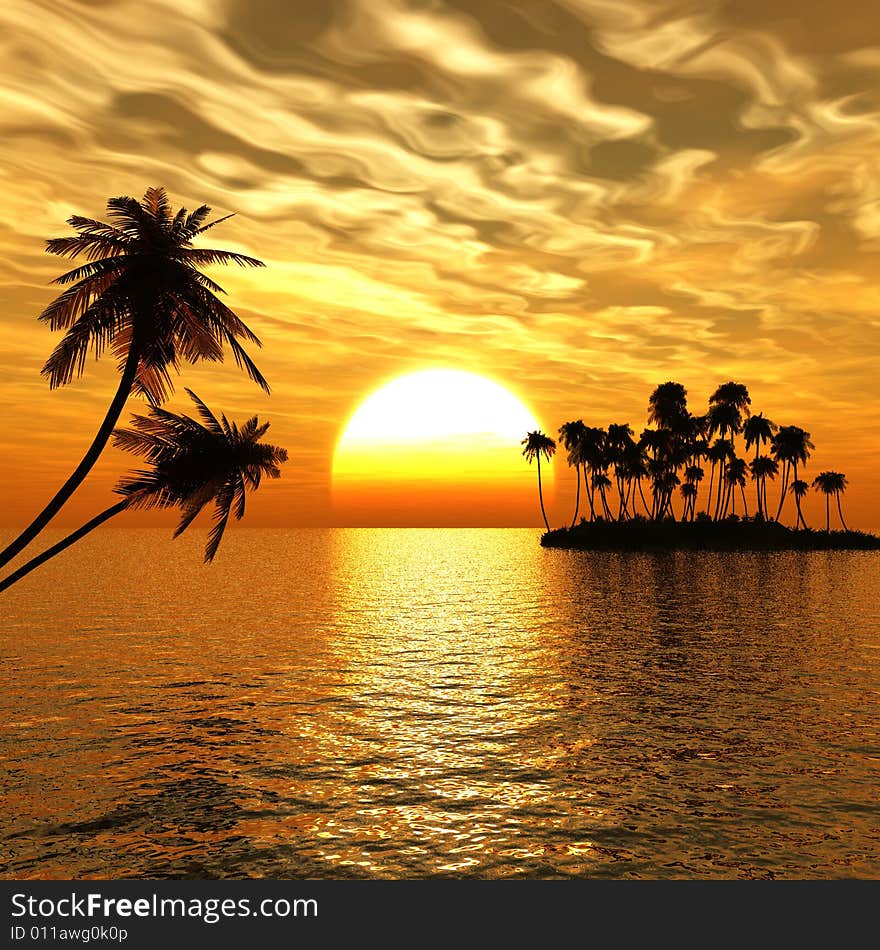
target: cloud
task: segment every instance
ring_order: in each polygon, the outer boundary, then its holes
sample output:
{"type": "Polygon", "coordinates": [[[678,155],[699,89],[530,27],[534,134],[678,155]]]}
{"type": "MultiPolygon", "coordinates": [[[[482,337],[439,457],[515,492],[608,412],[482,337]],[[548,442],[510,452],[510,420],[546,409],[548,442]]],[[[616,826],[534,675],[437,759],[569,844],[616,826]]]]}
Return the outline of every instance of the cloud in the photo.
{"type": "MultiPolygon", "coordinates": [[[[646,388],[675,372],[696,392],[708,392],[719,377],[741,376],[776,406],[818,413],[817,438],[876,403],[877,299],[876,260],[880,230],[877,150],[880,131],[880,41],[876,14],[853,1],[824,11],[788,2],[683,5],[667,0],[469,0],[429,3],[375,0],[291,4],[269,0],[11,1],[0,7],[0,181],[0,285],[4,292],[0,412],[42,390],[38,370],[52,341],[33,319],[52,296],[46,284],[60,269],[42,250],[72,212],[99,215],[107,197],[164,182],[178,202],[238,213],[211,237],[267,260],[265,271],[216,275],[267,343],[260,360],[273,384],[279,438],[303,447],[285,474],[284,496],[299,511],[304,495],[325,486],[333,440],[357,400],[396,371],[430,364],[459,366],[508,380],[543,418],[578,412],[577,406],[642,414],[646,388]]],[[[39,398],[40,431],[0,434],[0,450],[38,490],[45,482],[23,444],[57,431],[72,455],[108,402],[114,373],[92,367],[72,391],[39,398]],[[72,405],[89,410],[81,428],[66,426],[72,405]]],[[[262,402],[232,367],[192,377],[244,411],[262,402]]]]}

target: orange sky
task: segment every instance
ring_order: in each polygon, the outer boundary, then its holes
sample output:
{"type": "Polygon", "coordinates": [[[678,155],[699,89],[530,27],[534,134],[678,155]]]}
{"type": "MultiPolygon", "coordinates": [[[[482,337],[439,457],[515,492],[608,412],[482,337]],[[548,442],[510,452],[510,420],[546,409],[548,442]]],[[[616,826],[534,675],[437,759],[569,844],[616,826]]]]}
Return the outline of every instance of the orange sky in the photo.
{"type": "MultiPolygon", "coordinates": [[[[43,253],[44,239],[69,233],[63,221],[72,213],[101,217],[107,198],[163,183],[177,206],[207,204],[238,215],[210,234],[212,243],[263,258],[264,271],[211,273],[229,290],[229,303],[264,340],[257,361],[274,389],[268,398],[232,364],[184,370],[172,407],[184,407],[183,385],[235,418],[257,413],[272,421],[271,438],[291,451],[282,479],[253,496],[248,524],[333,524],[329,467],[342,426],[369,392],[398,374],[429,366],[480,372],[510,387],[549,432],[573,417],[594,425],[627,421],[640,432],[650,390],[668,378],[684,382],[696,413],[718,383],[734,378],[750,386],[755,411],[810,430],[817,449],[805,475],[830,467],[847,472],[850,526],[880,528],[877,434],[880,415],[880,15],[861,2],[806,4],[788,0],[682,3],[663,0],[462,0],[458,2],[205,0],[7,2],[0,5],[0,176],[0,529],[22,526],[80,458],[112,397],[117,377],[111,359],[89,365],[78,382],[53,393],[38,373],[56,338],[36,321],[65,263],[43,253]]],[[[462,488],[430,501],[438,523],[540,524],[536,498],[513,497],[489,514],[462,488]]],[[[127,458],[111,450],[56,523],[74,524],[104,507],[127,458]]],[[[551,522],[566,519],[574,496],[567,470],[557,463],[557,498],[550,498],[551,522]]],[[[817,524],[822,503],[810,498],[807,517],[817,524]]],[[[525,466],[513,444],[511,466],[525,466]]]]}

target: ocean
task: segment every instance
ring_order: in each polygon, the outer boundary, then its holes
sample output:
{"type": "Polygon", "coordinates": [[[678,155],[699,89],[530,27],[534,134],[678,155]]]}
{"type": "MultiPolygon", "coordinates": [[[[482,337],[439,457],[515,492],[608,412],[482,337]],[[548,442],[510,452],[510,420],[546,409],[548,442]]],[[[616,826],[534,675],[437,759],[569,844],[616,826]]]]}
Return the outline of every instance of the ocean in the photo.
{"type": "Polygon", "coordinates": [[[533,529],[229,529],[215,564],[202,565],[198,531],[172,542],[167,530],[99,530],[0,597],[0,749],[5,802],[0,819],[0,876],[7,878],[805,878],[880,877],[880,811],[877,806],[880,726],[880,558],[876,552],[596,554],[542,549],[533,529]]]}

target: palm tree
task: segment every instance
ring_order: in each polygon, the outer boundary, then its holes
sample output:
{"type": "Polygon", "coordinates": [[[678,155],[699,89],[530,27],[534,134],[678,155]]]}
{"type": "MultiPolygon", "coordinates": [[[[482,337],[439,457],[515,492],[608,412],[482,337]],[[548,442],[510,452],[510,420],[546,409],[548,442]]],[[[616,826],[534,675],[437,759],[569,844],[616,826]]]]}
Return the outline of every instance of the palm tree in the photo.
{"type": "Polygon", "coordinates": [[[802,525],[806,529],[807,525],[803,516],[801,508],[801,501],[808,491],[809,486],[806,481],[799,479],[795,479],[791,484],[789,491],[795,497],[797,512],[796,529],[802,525]]]}
{"type": "Polygon", "coordinates": [[[582,420],[564,423],[559,429],[559,437],[568,453],[567,460],[569,467],[575,466],[577,485],[575,510],[570,527],[573,528],[577,520],[579,509],[581,479],[580,474],[580,467],[583,461],[582,453],[584,441],[583,437],[586,427],[582,420]]]}
{"type": "Polygon", "coordinates": [[[747,387],[743,384],[732,381],[719,385],[709,400],[711,415],[711,407],[718,406],[728,406],[737,410],[741,420],[742,415],[749,416],[751,400],[747,387]]]}
{"type": "Polygon", "coordinates": [[[704,478],[704,470],[700,465],[692,464],[685,469],[685,484],[693,486],[693,491],[688,490],[687,492],[682,491],[682,495],[688,500],[691,510],[691,521],[695,514],[695,506],[699,491],[699,484],[704,478]]]}
{"type": "Polygon", "coordinates": [[[684,386],[680,383],[669,381],[657,386],[649,398],[648,415],[649,422],[655,424],[660,428],[674,429],[678,421],[687,415],[687,392],[684,386]]]}
{"type": "Polygon", "coordinates": [[[67,222],[78,234],[47,241],[47,252],[72,259],[83,255],[88,262],[58,277],[53,283],[67,287],[38,318],[52,329],[67,331],[42,368],[52,388],[67,384],[83,373],[89,351],[97,357],[109,346],[121,369],[120,384],[96,436],[80,463],[44,509],[0,555],[0,566],[6,564],[38,535],[87,476],[107,442],[131,392],[143,395],[154,405],[160,404],[173,389],[170,371],[179,369],[180,362],[221,361],[225,342],[239,365],[268,393],[269,386],[238,340],[243,339],[260,346],[257,336],[216,296],[224,290],[199,270],[218,263],[257,267],[263,262],[236,252],[193,247],[194,239],[227,217],[205,223],[211,209],[204,205],[189,214],[183,207],[173,215],[164,188],[149,188],[141,201],[128,197],[111,198],[107,204],[109,223],[74,215],[67,222]]]}
{"type": "Polygon", "coordinates": [[[744,507],[744,516],[748,518],[748,510],[744,491],[746,466],[745,460],[734,455],[728,462],[724,470],[724,481],[726,489],[722,510],[720,514],[722,518],[726,517],[728,504],[731,504],[732,512],[735,515],[735,489],[739,488],[742,496],[744,507]]]}
{"type": "Polygon", "coordinates": [[[213,526],[209,532],[204,561],[211,562],[215,556],[231,512],[238,520],[244,516],[246,491],[258,489],[263,477],[280,477],[280,464],[287,460],[287,450],[259,441],[269,427],[269,423],[260,424],[256,415],[239,427],[222,415],[219,421],[195,394],[188,390],[202,421],[153,406],[147,416],[133,416],[132,429],[113,432],[113,444],[146,458],[149,467],[123,476],[115,490],[123,499],[0,581],[1,592],[111,518],[126,510],[179,507],[183,515],[173,537],[181,535],[208,503],[214,502],[213,526]]]}
{"type": "Polygon", "coordinates": [[[549,461],[555,453],[557,443],[538,429],[528,433],[521,443],[524,447],[522,454],[530,464],[533,459],[537,459],[537,466],[539,498],[542,515],[548,532],[550,531],[543,500],[541,473],[541,458],[542,454],[549,461]]]}
{"type": "Polygon", "coordinates": [[[830,515],[829,504],[831,494],[835,494],[840,520],[844,530],[848,530],[842,515],[840,496],[845,490],[848,484],[845,474],[832,471],[825,471],[816,476],[812,484],[815,489],[826,495],[826,532],[830,532],[830,515]]]}
{"type": "Polygon", "coordinates": [[[606,490],[612,485],[611,480],[605,471],[595,471],[591,477],[591,483],[593,490],[598,489],[600,494],[600,498],[602,502],[605,519],[610,521],[614,519],[607,501],[606,490]]]}
{"type": "MultiPolygon", "coordinates": [[[[764,416],[762,412],[751,416],[744,422],[743,429],[746,451],[750,449],[751,445],[755,444],[755,457],[752,464],[756,463],[760,457],[761,444],[769,443],[778,428],[776,424],[764,416]]],[[[759,483],[756,488],[757,494],[758,516],[764,517],[763,502],[760,491],[761,487],[759,483]]]]}
{"type": "Polygon", "coordinates": [[[624,493],[624,487],[626,464],[628,453],[633,442],[633,431],[627,422],[622,424],[612,424],[608,426],[605,444],[608,464],[613,465],[619,502],[618,509],[618,520],[623,520],[625,515],[628,515],[624,493]]]}
{"type": "Polygon", "coordinates": [[[607,463],[605,459],[605,445],[606,433],[604,429],[596,427],[585,426],[580,435],[579,454],[582,460],[583,476],[591,512],[591,521],[596,519],[594,500],[595,487],[593,483],[593,476],[607,467],[607,463]]]}
{"type": "Polygon", "coordinates": [[[814,446],[810,439],[810,433],[797,426],[781,426],[771,440],[771,453],[783,467],[782,484],[778,509],[774,520],[779,521],[789,483],[789,476],[793,474],[793,481],[798,479],[798,463],[806,464],[814,446]]]}
{"type": "Polygon", "coordinates": [[[696,500],[698,493],[698,487],[696,483],[687,481],[680,486],[680,492],[685,503],[681,521],[694,520],[695,506],[696,500]]]}
{"type": "Polygon", "coordinates": [[[749,464],[752,479],[756,484],[756,491],[759,509],[758,513],[761,517],[766,518],[767,509],[766,486],[767,477],[774,480],[778,472],[779,466],[777,461],[771,456],[757,456],[749,464]]]}
{"type": "Polygon", "coordinates": [[[720,514],[724,468],[727,461],[732,458],[734,453],[733,444],[728,438],[717,438],[709,447],[707,455],[712,464],[710,479],[709,493],[707,503],[707,514],[712,503],[712,485],[717,464],[719,471],[714,513],[711,514],[716,521],[720,514]]]}

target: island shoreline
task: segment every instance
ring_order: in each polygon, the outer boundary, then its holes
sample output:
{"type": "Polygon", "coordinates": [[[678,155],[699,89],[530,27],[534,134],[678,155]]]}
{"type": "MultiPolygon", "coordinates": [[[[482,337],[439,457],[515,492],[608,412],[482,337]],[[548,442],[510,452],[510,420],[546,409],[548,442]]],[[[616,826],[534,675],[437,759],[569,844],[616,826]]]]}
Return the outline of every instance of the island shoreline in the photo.
{"type": "Polygon", "coordinates": [[[657,522],[639,518],[620,522],[583,520],[574,527],[553,529],[543,534],[539,543],[546,548],[577,550],[633,552],[670,551],[747,551],[880,550],[880,537],[866,532],[850,530],[831,531],[808,529],[795,530],[772,521],[741,520],[717,522],[699,519],[691,522],[666,520],[657,522]]]}

